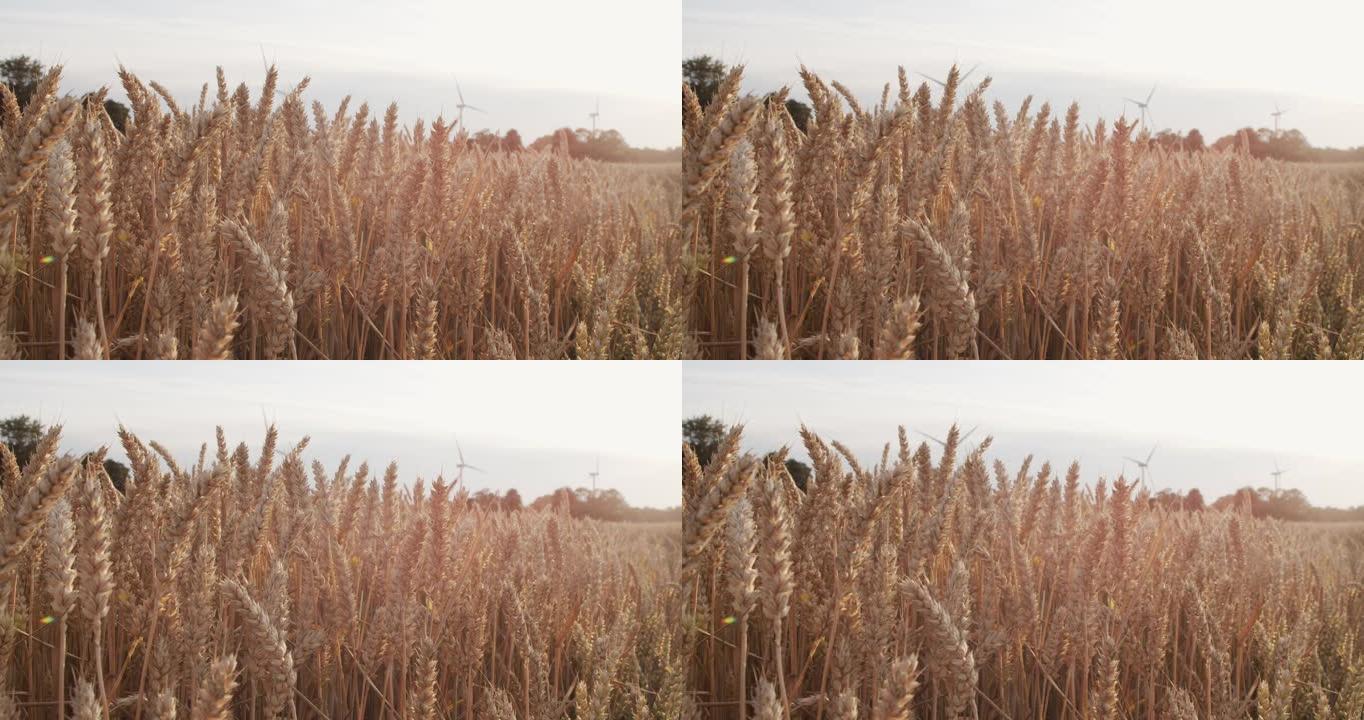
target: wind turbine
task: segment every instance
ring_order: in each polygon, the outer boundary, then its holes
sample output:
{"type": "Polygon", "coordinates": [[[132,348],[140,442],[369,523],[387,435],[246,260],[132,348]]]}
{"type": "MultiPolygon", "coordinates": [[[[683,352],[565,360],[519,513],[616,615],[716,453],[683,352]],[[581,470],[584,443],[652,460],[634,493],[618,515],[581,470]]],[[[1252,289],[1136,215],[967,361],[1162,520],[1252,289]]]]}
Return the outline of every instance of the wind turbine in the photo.
{"type": "Polygon", "coordinates": [[[592,135],[594,138],[597,133],[597,123],[600,113],[600,102],[598,97],[596,104],[596,110],[592,113],[588,114],[592,121],[592,135]]]}
{"type": "MultiPolygon", "coordinates": [[[[916,429],[915,432],[920,435],[936,443],[945,448],[946,446],[946,442],[938,438],[923,432],[916,429]]],[[[960,435],[958,439],[958,445],[964,444],[967,438],[968,438],[977,430],[979,426],[974,426],[965,433],[960,435]]]]}
{"type": "Polygon", "coordinates": [[[1124,98],[1126,101],[1137,105],[1141,113],[1141,123],[1149,129],[1151,128],[1151,117],[1149,113],[1149,105],[1156,89],[1156,85],[1153,86],[1145,101],[1141,101],[1130,98],[1124,98]]]}
{"type": "Polygon", "coordinates": [[[458,113],[458,121],[461,129],[466,129],[463,118],[465,108],[473,111],[486,113],[486,111],[480,108],[467,104],[462,94],[462,90],[456,77],[455,81],[459,102],[456,106],[458,113]]]}
{"type": "Polygon", "coordinates": [[[597,481],[600,475],[600,459],[598,455],[596,462],[596,470],[587,474],[590,476],[592,483],[592,490],[595,495],[597,488],[597,481]]]}
{"type": "MultiPolygon", "coordinates": [[[[959,86],[964,85],[966,81],[979,67],[979,63],[975,64],[968,71],[960,76],[958,82],[959,86]]],[[[918,74],[927,79],[937,84],[941,87],[946,87],[946,83],[944,81],[920,72],[918,74]]]]}
{"type": "Polygon", "coordinates": [[[1271,474],[1274,479],[1274,487],[1275,495],[1280,494],[1280,481],[1281,475],[1285,474],[1287,471],[1280,468],[1276,457],[1274,462],[1275,470],[1271,474]]]}
{"type": "Polygon", "coordinates": [[[1270,114],[1274,117],[1274,129],[1275,135],[1278,135],[1280,131],[1280,117],[1288,111],[1281,109],[1277,102],[1275,104],[1276,111],[1270,114]]]}
{"type": "Polygon", "coordinates": [[[1147,481],[1149,465],[1153,456],[1157,446],[1153,445],[1152,449],[1144,461],[1128,456],[1124,456],[1124,460],[1133,462],[1139,467],[1140,473],[1140,481],[1144,487],[1147,481]]]}
{"type": "Polygon", "coordinates": [[[456,466],[459,472],[458,483],[462,485],[464,472],[465,468],[479,472],[486,472],[485,470],[467,463],[462,452],[462,448],[459,443],[457,437],[455,440],[457,446],[457,450],[459,458],[459,462],[456,466]]]}

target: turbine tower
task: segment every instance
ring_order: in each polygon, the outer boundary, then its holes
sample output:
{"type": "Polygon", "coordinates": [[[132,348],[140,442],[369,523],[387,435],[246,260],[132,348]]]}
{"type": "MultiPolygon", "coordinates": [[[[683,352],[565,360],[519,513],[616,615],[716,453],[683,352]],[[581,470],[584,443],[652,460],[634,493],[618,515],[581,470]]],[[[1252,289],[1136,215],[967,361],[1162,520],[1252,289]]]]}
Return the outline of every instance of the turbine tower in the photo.
{"type": "Polygon", "coordinates": [[[1287,471],[1280,468],[1276,458],[1274,463],[1275,469],[1271,474],[1274,479],[1274,490],[1276,497],[1280,492],[1280,482],[1281,476],[1287,472],[1287,471]]]}
{"type": "Polygon", "coordinates": [[[1147,481],[1150,462],[1156,450],[1156,446],[1154,444],[1145,461],[1128,456],[1124,456],[1124,460],[1133,462],[1138,466],[1140,473],[1139,478],[1144,487],[1147,481]]]}
{"type": "Polygon", "coordinates": [[[457,466],[459,473],[458,480],[458,484],[463,484],[463,476],[465,468],[479,472],[487,472],[482,469],[466,463],[459,441],[456,436],[455,440],[459,459],[457,466]]]}
{"type": "Polygon", "coordinates": [[[455,81],[459,102],[456,106],[458,111],[458,122],[461,129],[466,129],[463,118],[465,109],[486,113],[486,111],[480,108],[467,104],[462,94],[462,90],[456,77],[455,81]]]}
{"type": "Polygon", "coordinates": [[[596,470],[587,474],[590,476],[592,483],[592,490],[595,495],[597,488],[597,481],[600,475],[600,459],[598,455],[596,462],[596,470]]]}
{"type": "Polygon", "coordinates": [[[1147,129],[1151,129],[1151,117],[1149,111],[1149,105],[1156,89],[1156,85],[1153,86],[1145,101],[1141,101],[1130,98],[1123,98],[1128,102],[1135,104],[1140,110],[1140,116],[1141,122],[1147,129]]]}
{"type": "Polygon", "coordinates": [[[1287,112],[1280,107],[1276,101],[1275,105],[1276,111],[1270,114],[1274,117],[1274,132],[1277,137],[1280,131],[1280,117],[1287,112]]]}
{"type": "Polygon", "coordinates": [[[600,103],[599,98],[597,99],[595,112],[588,114],[592,121],[592,136],[595,137],[597,133],[597,123],[600,113],[600,103]]]}

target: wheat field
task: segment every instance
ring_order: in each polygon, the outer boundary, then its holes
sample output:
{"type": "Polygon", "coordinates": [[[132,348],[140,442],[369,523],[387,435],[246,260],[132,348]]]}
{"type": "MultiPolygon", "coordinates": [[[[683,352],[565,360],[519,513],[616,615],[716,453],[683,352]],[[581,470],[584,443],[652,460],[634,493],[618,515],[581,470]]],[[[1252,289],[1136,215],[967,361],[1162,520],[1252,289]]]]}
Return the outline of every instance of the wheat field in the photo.
{"type": "Polygon", "coordinates": [[[55,67],[23,109],[6,87],[0,92],[0,356],[29,358],[677,358],[685,342],[685,300],[674,258],[680,190],[677,172],[575,159],[559,151],[496,153],[472,145],[465,130],[444,119],[400,126],[397,108],[304,106],[307,78],[284,93],[271,66],[254,100],[245,83],[231,88],[221,71],[192,106],[181,106],[164,87],[120,68],[119,77],[133,109],[124,133],[117,131],[102,106],[104,90],[81,99],[60,95],[61,67],[55,67]]]}
{"type": "Polygon", "coordinates": [[[964,448],[954,426],[941,447],[911,446],[901,428],[897,450],[889,443],[875,465],[862,465],[846,447],[801,429],[814,472],[801,491],[784,466],[785,451],[761,457],[745,453],[741,427],[735,427],[703,468],[689,445],[683,448],[684,529],[683,572],[693,633],[689,686],[714,718],[930,719],[1068,718],[1211,720],[1241,718],[1342,720],[1364,716],[1364,534],[1357,525],[1334,529],[1253,518],[1247,511],[1172,512],[1150,504],[1147,492],[1124,478],[1085,485],[1075,464],[1063,473],[1029,461],[1014,469],[986,459],[990,441],[964,448]]]}
{"type": "Polygon", "coordinates": [[[1082,125],[1080,107],[986,104],[988,80],[968,88],[954,66],[941,89],[911,85],[903,68],[875,107],[863,107],[848,88],[800,69],[814,114],[802,132],[784,106],[786,89],[764,98],[740,94],[744,68],[734,68],[704,109],[689,86],[683,88],[684,162],[683,240],[694,277],[690,322],[704,358],[1358,358],[1364,355],[1364,301],[1355,280],[1364,264],[1364,192],[1357,180],[1312,166],[1254,159],[1243,151],[1185,153],[1159,148],[1139,124],[1125,118],[1082,125]]]}
{"type": "Polygon", "coordinates": [[[0,445],[0,618],[0,718],[195,718],[489,718],[493,720],[679,718],[686,712],[676,577],[679,558],[676,528],[576,520],[561,510],[501,513],[472,506],[465,489],[442,478],[407,487],[394,463],[381,473],[364,464],[304,465],[307,441],[279,450],[273,426],[255,453],[220,436],[190,465],[179,465],[164,448],[119,429],[132,472],[120,492],[102,466],[103,450],[80,458],[60,454],[60,428],[52,428],[23,467],[0,445]]]}

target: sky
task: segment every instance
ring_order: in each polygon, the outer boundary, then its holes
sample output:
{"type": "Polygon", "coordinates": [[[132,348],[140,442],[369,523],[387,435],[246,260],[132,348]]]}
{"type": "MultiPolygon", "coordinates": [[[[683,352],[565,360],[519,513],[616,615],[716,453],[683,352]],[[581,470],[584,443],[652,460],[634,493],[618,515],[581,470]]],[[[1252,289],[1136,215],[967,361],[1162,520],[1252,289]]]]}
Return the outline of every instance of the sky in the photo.
{"type": "Polygon", "coordinates": [[[729,423],[744,422],[747,448],[763,453],[788,444],[797,458],[808,460],[797,434],[802,421],[827,440],[841,440],[869,466],[879,460],[882,447],[889,442],[895,452],[897,427],[904,424],[917,445],[925,433],[942,439],[955,421],[964,432],[977,427],[967,445],[993,435],[987,457],[1003,460],[1012,471],[1031,453],[1036,467],[1047,460],[1061,473],[1074,460],[1079,461],[1084,483],[1139,472],[1123,455],[1144,459],[1154,448],[1148,483],[1152,490],[1199,488],[1209,502],[1243,486],[1270,487],[1276,460],[1284,471],[1282,487],[1300,489],[1314,505],[1344,507],[1364,505],[1364,443],[1359,443],[1357,413],[1364,404],[1364,367],[1354,363],[1152,362],[824,362],[814,363],[685,363],[683,373],[683,417],[708,414],[729,423]]]}
{"type": "Polygon", "coordinates": [[[146,442],[154,440],[166,446],[184,467],[194,464],[202,442],[213,452],[215,426],[222,425],[231,446],[244,441],[256,457],[269,421],[277,424],[282,451],[310,435],[305,461],[320,460],[330,471],[348,453],[352,470],[367,459],[372,473],[381,473],[390,460],[398,460],[401,481],[411,485],[419,475],[429,482],[442,470],[453,480],[458,460],[456,436],[468,462],[486,471],[465,473],[469,490],[516,488],[527,502],[562,486],[590,487],[589,474],[600,457],[600,489],[616,489],[634,506],[667,507],[679,505],[679,363],[666,362],[611,363],[521,362],[401,363],[397,362],[69,363],[14,360],[0,367],[0,418],[27,413],[46,424],[63,423],[63,450],[82,453],[108,444],[113,458],[126,461],[115,432],[120,422],[146,442]]]}
{"type": "Polygon", "coordinates": [[[0,0],[0,57],[26,53],[47,64],[64,63],[67,90],[84,92],[106,84],[121,98],[116,72],[120,61],[145,81],[159,80],[185,105],[196,101],[203,82],[213,91],[215,66],[223,66],[231,86],[244,81],[256,92],[264,75],[262,56],[278,65],[284,90],[308,74],[313,78],[306,98],[320,100],[330,112],[346,94],[353,94],[352,112],[366,99],[380,118],[390,101],[397,101],[404,122],[457,112],[456,76],[467,103],[487,110],[464,115],[470,131],[517,129],[528,142],[561,126],[590,127],[589,115],[600,100],[600,127],[616,128],[635,147],[670,147],[680,144],[680,0],[590,0],[574,3],[540,0],[478,3],[431,0],[390,0],[379,4],[357,0],[237,0],[227,3],[198,0],[124,0],[120,2],[0,0]]]}
{"type": "Polygon", "coordinates": [[[1157,85],[1150,107],[1154,128],[1199,129],[1210,141],[1243,126],[1272,127],[1275,102],[1286,110],[1281,127],[1300,129],[1315,146],[1364,147],[1364,84],[1359,83],[1358,31],[1364,24],[1364,3],[1335,0],[1298,0],[1288,3],[1259,0],[1146,0],[1138,3],[1115,0],[961,0],[953,3],[924,0],[845,0],[835,3],[808,0],[685,0],[683,20],[683,56],[710,54],[731,63],[747,63],[747,90],[764,92],[790,84],[795,97],[805,98],[796,73],[801,61],[826,80],[840,80],[867,103],[878,101],[885,82],[895,87],[897,66],[942,78],[955,61],[965,69],[981,64],[972,80],[993,76],[991,97],[1002,100],[1012,112],[1027,94],[1035,95],[1034,109],[1047,100],[1060,114],[1076,99],[1088,124],[1101,114],[1110,120],[1124,111],[1124,97],[1143,99],[1157,85]]]}

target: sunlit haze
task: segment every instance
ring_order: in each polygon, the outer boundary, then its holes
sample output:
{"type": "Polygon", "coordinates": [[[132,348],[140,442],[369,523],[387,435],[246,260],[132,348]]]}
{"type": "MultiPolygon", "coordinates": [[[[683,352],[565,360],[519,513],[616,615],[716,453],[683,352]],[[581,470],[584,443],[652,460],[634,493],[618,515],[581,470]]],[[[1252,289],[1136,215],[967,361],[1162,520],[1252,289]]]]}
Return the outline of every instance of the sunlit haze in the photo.
{"type": "Polygon", "coordinates": [[[391,460],[398,460],[402,482],[457,475],[456,436],[469,463],[485,470],[464,475],[469,490],[516,488],[527,502],[562,486],[585,487],[600,456],[599,488],[619,490],[633,506],[671,507],[679,504],[678,461],[679,364],[670,362],[608,363],[505,362],[413,363],[380,362],[66,363],[52,362],[6,362],[0,372],[0,417],[24,414],[64,426],[64,451],[83,452],[109,444],[112,458],[124,459],[115,434],[119,421],[145,441],[159,440],[187,466],[195,461],[201,442],[213,447],[215,425],[223,426],[230,443],[244,442],[257,453],[268,421],[278,424],[281,450],[311,435],[305,456],[332,468],[348,453],[354,467],[365,459],[377,473],[391,460]]]}
{"type": "Polygon", "coordinates": [[[1028,454],[1061,468],[1078,459],[1085,482],[1139,472],[1123,456],[1145,458],[1154,446],[1149,486],[1186,491],[1197,486],[1209,501],[1245,486],[1270,487],[1276,460],[1285,471],[1282,487],[1300,489],[1313,504],[1341,507],[1364,505],[1364,445],[1358,441],[1357,409],[1364,404],[1364,367],[1351,363],[1122,362],[1118,363],[921,362],[883,363],[826,361],[817,363],[687,363],[684,367],[683,416],[709,414],[730,423],[745,422],[749,450],[768,451],[788,444],[796,457],[806,458],[797,432],[802,421],[829,440],[840,440],[871,464],[879,459],[884,443],[895,443],[897,425],[906,425],[915,444],[924,439],[917,431],[942,438],[954,421],[965,431],[978,426],[967,445],[993,435],[989,456],[1015,468],[1028,454]]]}
{"type": "Polygon", "coordinates": [[[238,1],[226,4],[202,1],[136,0],[111,4],[86,0],[66,0],[60,3],[0,0],[0,57],[26,53],[46,64],[65,63],[66,90],[80,93],[110,84],[113,98],[122,98],[115,72],[120,61],[145,80],[158,80],[186,103],[197,99],[202,82],[213,82],[215,65],[222,65],[232,86],[244,81],[256,92],[264,75],[263,60],[279,64],[282,90],[309,74],[313,78],[306,99],[318,99],[331,111],[345,95],[353,95],[352,111],[364,100],[379,117],[390,101],[398,102],[404,121],[457,114],[456,76],[468,104],[487,110],[464,115],[470,131],[517,129],[527,142],[563,126],[590,127],[590,114],[600,99],[600,127],[618,129],[633,147],[678,146],[680,0],[590,0],[584,3],[560,3],[547,0],[477,3],[445,3],[432,0],[394,0],[380,4],[345,0],[238,1]]]}
{"type": "MultiPolygon", "coordinates": [[[[997,0],[950,2],[859,0],[830,3],[747,0],[741,4],[715,0],[686,0],[683,21],[684,56],[707,54],[748,65],[747,88],[758,93],[800,83],[796,71],[802,61],[827,80],[839,80],[869,102],[878,99],[884,82],[895,82],[896,66],[941,77],[955,60],[966,69],[980,63],[973,80],[993,76],[992,95],[1013,109],[1030,93],[1059,112],[1078,99],[1087,124],[1100,115],[1112,120],[1126,109],[1136,115],[1124,97],[1145,99],[1153,85],[1159,85],[1150,106],[1154,128],[1199,129],[1210,142],[1241,127],[1272,127],[1275,102],[1288,111],[1281,126],[1300,129],[1315,146],[1364,146],[1364,84],[1359,83],[1358,33],[1364,22],[1364,4],[1334,0],[1302,0],[1292,3],[1228,0],[1120,2],[1116,0],[1045,0],[1021,3],[997,0]]],[[[805,97],[797,86],[792,96],[805,97]]]]}

